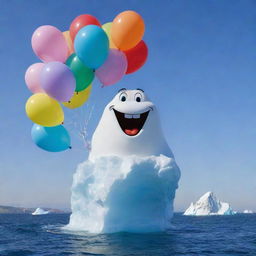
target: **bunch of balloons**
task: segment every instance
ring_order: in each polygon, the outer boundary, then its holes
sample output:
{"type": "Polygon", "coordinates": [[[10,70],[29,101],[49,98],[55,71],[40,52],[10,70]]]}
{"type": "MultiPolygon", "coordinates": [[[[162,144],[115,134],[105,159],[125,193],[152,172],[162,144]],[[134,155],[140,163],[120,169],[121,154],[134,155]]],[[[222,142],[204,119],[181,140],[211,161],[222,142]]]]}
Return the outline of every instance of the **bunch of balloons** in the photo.
{"type": "Polygon", "coordinates": [[[144,34],[145,26],[142,17],[137,13],[133,11],[125,11],[116,16],[114,20],[103,25],[94,17],[88,14],[84,14],[77,17],[73,20],[68,31],[62,32],[55,27],[49,25],[41,26],[33,33],[31,42],[33,51],[42,62],[36,63],[30,66],[27,70],[25,76],[25,80],[28,88],[34,94],[27,100],[26,107],[27,116],[35,123],[31,130],[32,138],[36,145],[45,150],[53,152],[57,152],[65,150],[71,147],[70,137],[63,125],[64,119],[64,114],[61,104],[65,107],[72,109],[80,107],[88,100],[94,78],[97,77],[103,86],[107,86],[115,84],[126,74],[133,73],[142,67],[146,61],[148,53],[147,47],[145,43],[142,39],[144,34]]]}

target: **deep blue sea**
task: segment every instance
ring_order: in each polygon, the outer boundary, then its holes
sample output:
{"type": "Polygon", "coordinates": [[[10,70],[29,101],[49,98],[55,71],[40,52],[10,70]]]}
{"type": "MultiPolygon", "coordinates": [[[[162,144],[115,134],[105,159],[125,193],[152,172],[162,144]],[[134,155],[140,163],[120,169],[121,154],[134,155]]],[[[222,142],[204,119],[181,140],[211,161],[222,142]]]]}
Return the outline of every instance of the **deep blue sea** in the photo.
{"type": "Polygon", "coordinates": [[[39,216],[11,214],[12,215],[0,215],[0,256],[14,256],[37,255],[51,256],[66,255],[137,255],[141,256],[146,255],[154,256],[159,255],[163,256],[170,255],[256,255],[256,214],[242,214],[231,216],[192,217],[179,214],[175,214],[172,221],[173,227],[169,231],[160,233],[141,234],[123,233],[93,235],[85,232],[71,232],[63,231],[62,227],[69,222],[69,214],[43,215],[39,216]]]}

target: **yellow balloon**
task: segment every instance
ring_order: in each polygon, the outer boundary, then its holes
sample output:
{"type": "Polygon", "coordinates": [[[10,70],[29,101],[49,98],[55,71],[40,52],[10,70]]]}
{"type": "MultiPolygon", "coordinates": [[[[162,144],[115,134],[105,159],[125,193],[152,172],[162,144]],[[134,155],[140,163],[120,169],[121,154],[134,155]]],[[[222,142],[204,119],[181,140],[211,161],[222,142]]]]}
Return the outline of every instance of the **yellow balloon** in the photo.
{"type": "Polygon", "coordinates": [[[59,103],[54,99],[48,96],[47,94],[43,93],[37,93],[33,95],[27,100],[25,108],[27,116],[35,123],[44,126],[48,127],[60,125],[64,120],[64,113],[59,103]]]}
{"type": "Polygon", "coordinates": [[[114,45],[114,44],[111,38],[110,33],[111,28],[112,24],[112,22],[107,22],[109,23],[104,23],[106,24],[102,25],[102,29],[104,30],[108,37],[109,41],[109,48],[116,49],[118,48],[114,45]]]}
{"type": "Polygon", "coordinates": [[[68,31],[64,31],[66,32],[62,32],[63,35],[67,43],[68,47],[69,50],[68,55],[70,55],[74,52],[74,48],[73,43],[70,36],[70,32],[68,31]]]}
{"type": "Polygon", "coordinates": [[[92,85],[91,85],[84,90],[79,92],[74,92],[74,94],[70,100],[69,102],[63,102],[63,105],[68,108],[72,109],[77,108],[81,106],[88,100],[90,93],[92,85]]]}

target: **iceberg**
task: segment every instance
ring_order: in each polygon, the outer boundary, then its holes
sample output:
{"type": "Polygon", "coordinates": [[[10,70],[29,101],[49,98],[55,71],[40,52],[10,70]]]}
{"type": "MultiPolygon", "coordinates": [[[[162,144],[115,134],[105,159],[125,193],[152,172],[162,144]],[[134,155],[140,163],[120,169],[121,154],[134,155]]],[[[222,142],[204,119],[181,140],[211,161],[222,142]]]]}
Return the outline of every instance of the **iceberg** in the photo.
{"type": "Polygon", "coordinates": [[[188,208],[184,213],[184,215],[200,216],[211,215],[232,215],[236,214],[236,212],[232,210],[232,209],[228,203],[224,202],[222,202],[218,199],[216,197],[213,193],[214,192],[207,192],[195,203],[192,202],[188,208]]]}
{"type": "Polygon", "coordinates": [[[46,211],[40,208],[37,208],[33,213],[32,211],[32,215],[44,215],[49,213],[49,211],[46,211]]]}
{"type": "Polygon", "coordinates": [[[122,231],[133,232],[146,232],[163,231],[170,227],[170,220],[173,214],[173,202],[178,184],[180,173],[179,169],[173,159],[162,155],[161,156],[141,157],[132,156],[125,158],[114,156],[100,157],[94,162],[89,160],[79,165],[78,169],[74,175],[71,200],[72,204],[72,214],[67,228],[73,230],[84,230],[93,233],[109,233],[122,231]]]}
{"type": "Polygon", "coordinates": [[[69,223],[65,228],[70,230],[87,231],[92,233],[135,232],[149,232],[162,231],[169,228],[173,212],[173,203],[180,176],[180,171],[162,132],[156,107],[146,96],[141,89],[133,90],[121,89],[111,102],[107,105],[92,138],[91,149],[88,159],[79,165],[73,177],[73,182],[71,190],[71,206],[72,212],[69,223]]]}
{"type": "Polygon", "coordinates": [[[245,214],[251,214],[255,213],[251,210],[250,210],[247,209],[242,212],[245,214]]]}

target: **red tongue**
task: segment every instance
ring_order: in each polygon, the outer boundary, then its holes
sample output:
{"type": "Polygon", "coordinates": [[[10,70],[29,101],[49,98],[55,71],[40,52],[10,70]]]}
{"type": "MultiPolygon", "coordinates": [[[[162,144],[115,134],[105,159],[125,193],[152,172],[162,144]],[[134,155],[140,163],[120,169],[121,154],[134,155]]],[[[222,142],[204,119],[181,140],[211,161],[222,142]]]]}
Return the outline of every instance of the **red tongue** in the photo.
{"type": "Polygon", "coordinates": [[[128,135],[135,135],[140,131],[136,128],[132,129],[131,130],[129,129],[125,129],[125,133],[128,135]]]}

